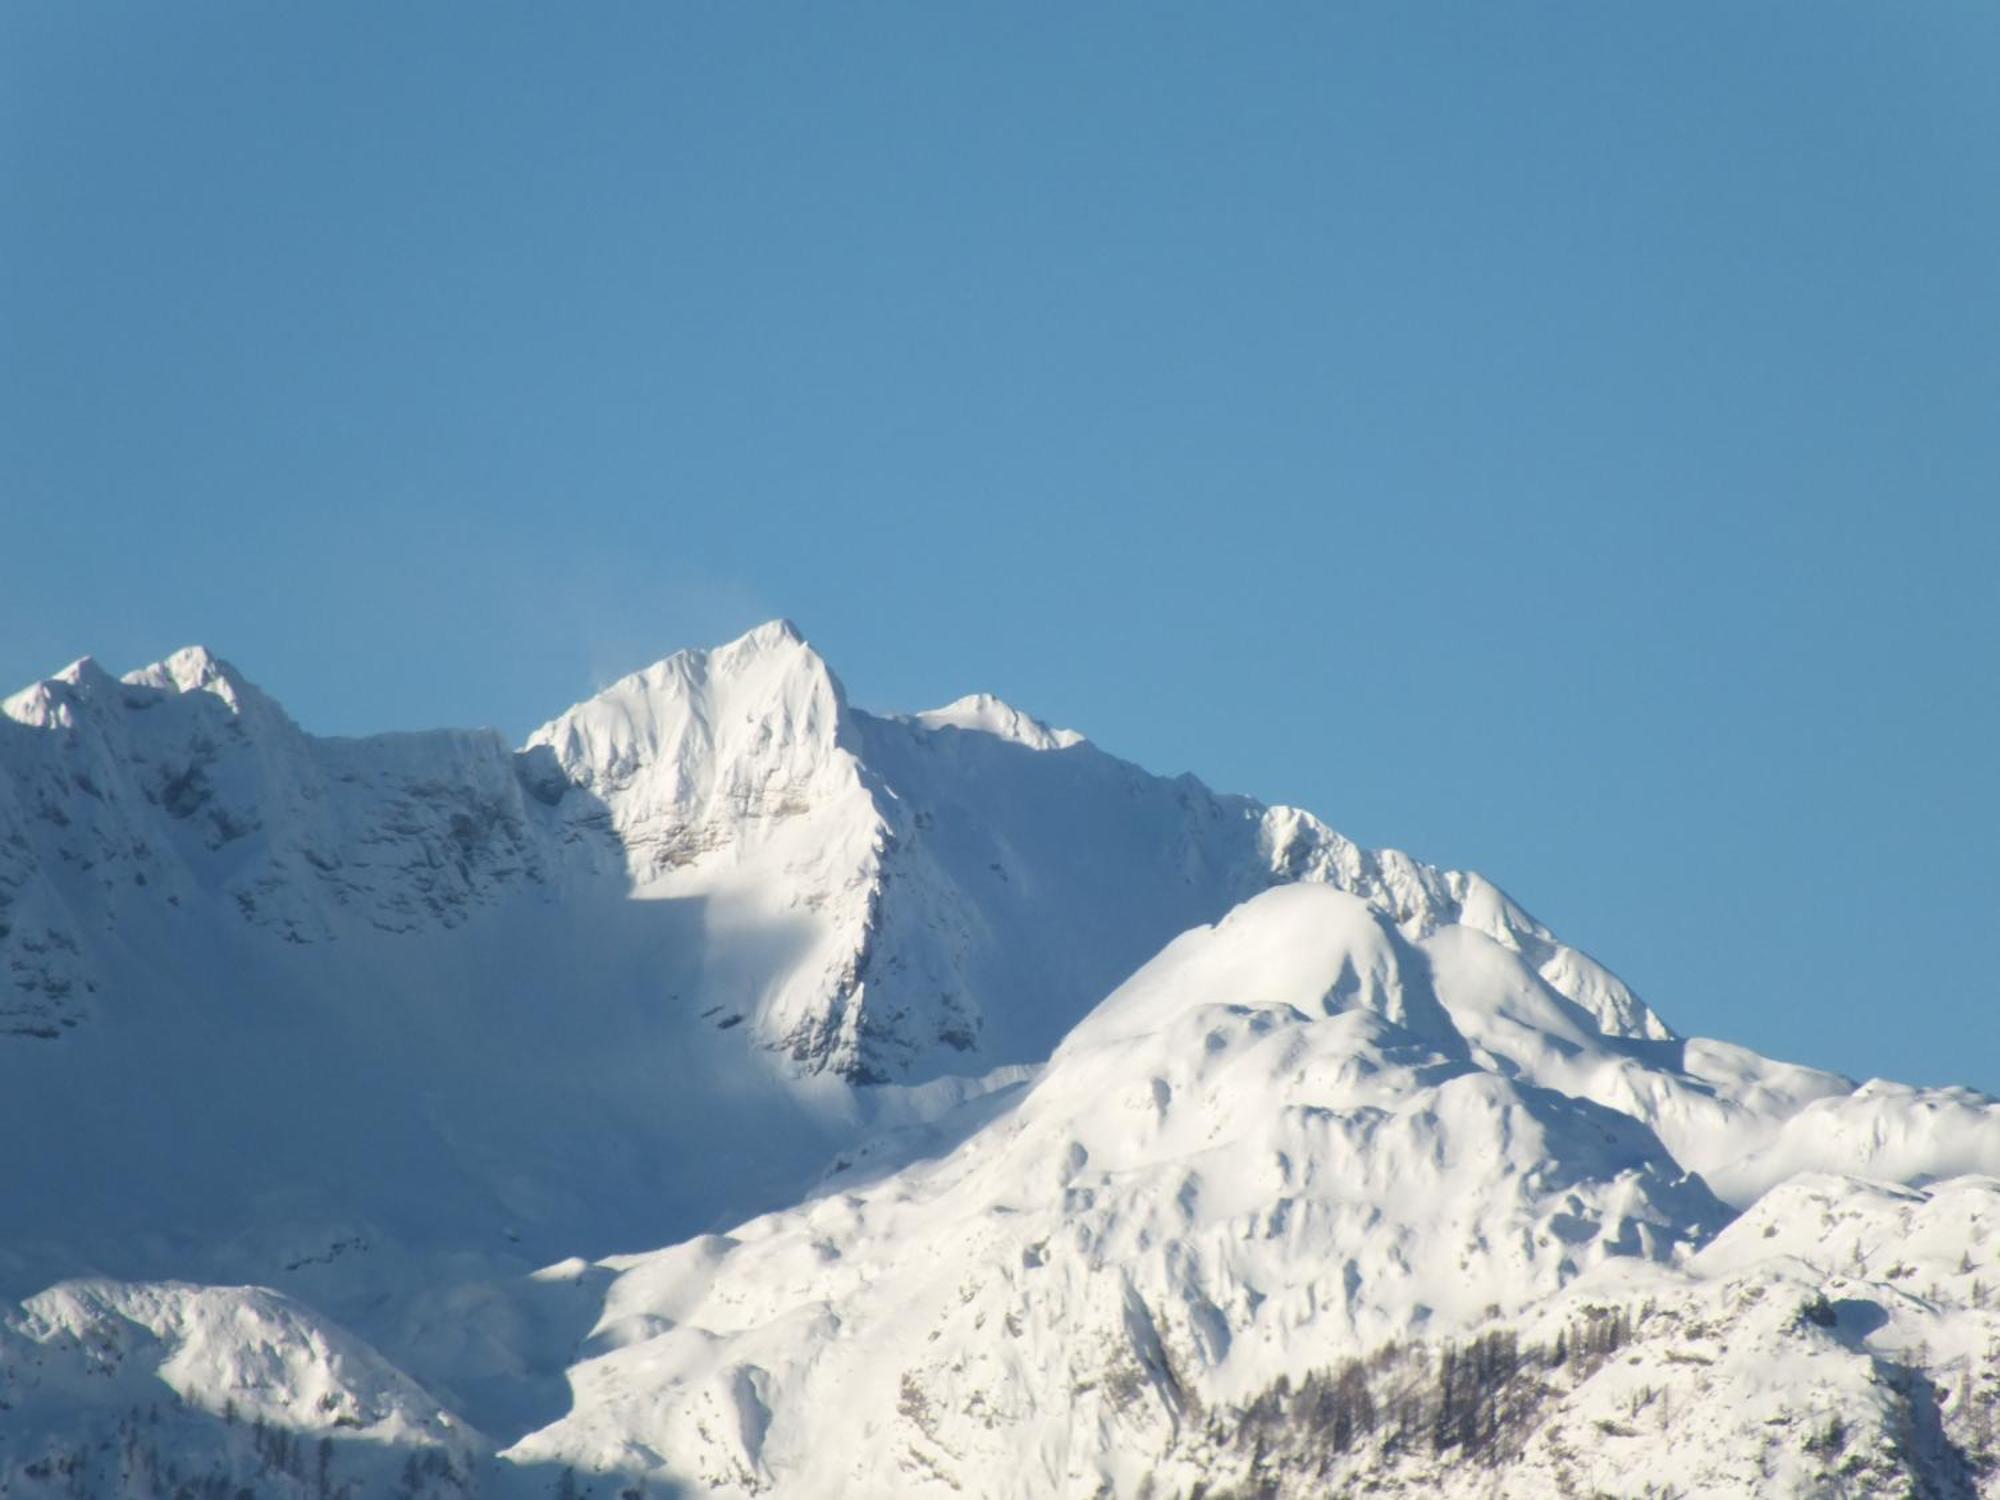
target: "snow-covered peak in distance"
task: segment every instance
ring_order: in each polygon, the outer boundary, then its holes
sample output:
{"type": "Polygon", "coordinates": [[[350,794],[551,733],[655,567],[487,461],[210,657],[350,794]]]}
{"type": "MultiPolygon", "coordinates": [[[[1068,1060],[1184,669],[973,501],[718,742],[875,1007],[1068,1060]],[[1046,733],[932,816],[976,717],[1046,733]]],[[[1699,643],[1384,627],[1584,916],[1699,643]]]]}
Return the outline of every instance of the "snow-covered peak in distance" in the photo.
{"type": "Polygon", "coordinates": [[[770,763],[772,780],[811,769],[836,742],[845,705],[844,693],[823,660],[789,621],[778,619],[714,650],[684,650],[623,678],[530,735],[527,748],[548,745],[579,784],[598,791],[625,790],[642,771],[657,781],[652,791],[671,803],[747,793],[749,788],[711,785],[710,776],[754,760],[770,763]]]}
{"type": "Polygon", "coordinates": [[[127,674],[122,680],[129,684],[177,693],[209,691],[230,707],[240,708],[250,689],[241,674],[231,665],[199,644],[178,650],[160,662],[127,674]]]}
{"type": "MultiPolygon", "coordinates": [[[[190,693],[206,693],[230,711],[241,712],[247,708],[276,709],[234,667],[204,647],[195,644],[178,650],[164,659],[114,679],[91,655],[80,658],[59,672],[0,701],[0,714],[28,727],[71,727],[76,709],[85,704],[108,705],[119,700],[116,684],[173,696],[190,693]]],[[[121,700],[128,706],[143,706],[149,699],[127,695],[121,700]]]]}
{"type": "Polygon", "coordinates": [[[982,732],[1037,750],[1065,749],[1083,742],[1084,737],[1074,730],[1054,728],[990,694],[969,694],[942,707],[917,713],[914,718],[928,729],[952,728],[982,732]]]}
{"type": "Polygon", "coordinates": [[[528,736],[528,748],[549,747],[574,784],[602,796],[625,796],[630,816],[677,816],[691,810],[742,816],[783,810],[788,795],[823,775],[841,739],[847,697],[827,665],[788,620],[775,620],[716,650],[685,650],[619,680],[528,736]]]}

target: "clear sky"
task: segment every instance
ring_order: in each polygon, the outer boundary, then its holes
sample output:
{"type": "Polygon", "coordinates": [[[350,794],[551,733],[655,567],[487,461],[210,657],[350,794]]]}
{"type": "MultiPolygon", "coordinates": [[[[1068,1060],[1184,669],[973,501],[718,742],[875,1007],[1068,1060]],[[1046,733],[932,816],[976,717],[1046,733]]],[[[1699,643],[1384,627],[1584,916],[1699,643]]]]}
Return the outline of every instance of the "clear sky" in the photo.
{"type": "Polygon", "coordinates": [[[1356,838],[1483,871],[1634,982],[1676,1025],[1851,1072],[2000,1086],[2000,7],[1987,0],[1886,4],[1469,5],[104,4],[18,0],[0,9],[0,683],[22,685],[88,651],[120,671],[197,640],[229,656],[319,732],[491,723],[515,736],[622,671],[784,613],[801,622],[864,706],[906,710],[989,689],[1151,767],[1310,807],[1356,838]]]}

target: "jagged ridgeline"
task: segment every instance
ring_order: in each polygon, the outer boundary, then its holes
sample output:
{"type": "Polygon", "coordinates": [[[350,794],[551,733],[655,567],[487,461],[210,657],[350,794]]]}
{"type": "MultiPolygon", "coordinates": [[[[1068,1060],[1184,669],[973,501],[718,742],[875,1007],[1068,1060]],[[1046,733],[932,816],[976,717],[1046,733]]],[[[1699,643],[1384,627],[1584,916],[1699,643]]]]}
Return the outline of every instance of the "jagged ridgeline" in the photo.
{"type": "Polygon", "coordinates": [[[1354,846],[1313,816],[1148,773],[985,695],[912,716],[862,712],[797,630],[782,622],[627,677],[512,747],[490,732],[315,738],[222,660],[197,649],[118,678],[85,661],[6,700],[0,716],[0,1132],[0,1291],[0,1494],[15,1496],[874,1495],[1979,1495],[1995,1489],[2000,1110],[1978,1094],[1853,1081],[1675,1032],[1625,985],[1481,878],[1354,846]]]}

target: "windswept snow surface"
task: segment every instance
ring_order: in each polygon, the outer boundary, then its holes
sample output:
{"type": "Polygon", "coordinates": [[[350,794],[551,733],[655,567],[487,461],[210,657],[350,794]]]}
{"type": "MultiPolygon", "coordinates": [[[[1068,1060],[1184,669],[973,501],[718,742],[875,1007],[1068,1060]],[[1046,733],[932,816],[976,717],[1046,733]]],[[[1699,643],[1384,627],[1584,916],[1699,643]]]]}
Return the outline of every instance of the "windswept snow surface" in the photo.
{"type": "Polygon", "coordinates": [[[1852,1081],[1674,1032],[1618,979],[1479,877],[1357,847],[1308,814],[1149,774],[985,694],[910,717],[865,714],[793,626],[776,621],[723,648],[677,654],[558,716],[517,752],[484,731],[318,739],[221,660],[195,648],[118,679],[86,660],[0,703],[0,1132],[0,1288],[22,1300],[0,1334],[0,1494],[140,1495],[198,1482],[268,1494],[478,1493],[1135,1495],[1316,1492],[1364,1481],[1388,1493],[1705,1493],[1991,1494],[2000,1105],[1973,1093],[1852,1081]]]}

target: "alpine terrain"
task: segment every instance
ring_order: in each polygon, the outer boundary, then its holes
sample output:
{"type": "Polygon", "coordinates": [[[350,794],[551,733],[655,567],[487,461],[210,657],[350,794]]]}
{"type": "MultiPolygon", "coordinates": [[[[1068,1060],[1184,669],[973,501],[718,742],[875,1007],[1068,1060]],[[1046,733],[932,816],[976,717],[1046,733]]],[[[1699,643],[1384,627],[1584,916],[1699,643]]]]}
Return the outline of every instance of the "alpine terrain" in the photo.
{"type": "Polygon", "coordinates": [[[0,1496],[288,1500],[737,1497],[2000,1496],[2000,1104],[1975,1093],[1856,1081],[1688,1036],[1483,878],[1356,846],[1309,814],[1150,774],[986,695],[909,716],[862,712],[796,628],[778,621],[716,650],[678,653],[557,716],[516,749],[489,731],[315,738],[224,661],[196,647],[119,678],[86,658],[0,705],[0,1496]]]}

